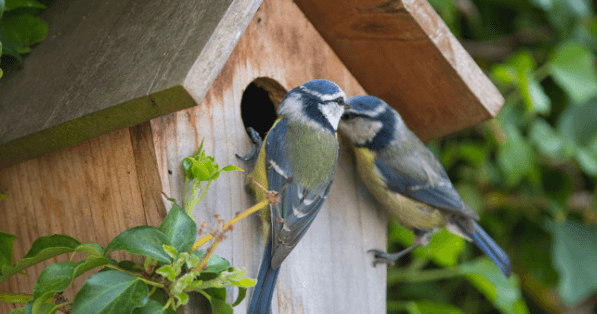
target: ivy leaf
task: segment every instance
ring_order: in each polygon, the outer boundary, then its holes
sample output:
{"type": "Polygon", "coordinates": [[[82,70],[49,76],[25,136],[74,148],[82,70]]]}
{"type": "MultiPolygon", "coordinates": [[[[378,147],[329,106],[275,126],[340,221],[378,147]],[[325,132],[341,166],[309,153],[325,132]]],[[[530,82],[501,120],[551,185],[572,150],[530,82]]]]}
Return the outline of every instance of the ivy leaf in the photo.
{"type": "MultiPolygon", "coordinates": [[[[216,274],[229,269],[231,266],[229,262],[225,259],[213,253],[207,263],[207,269],[201,271],[201,273],[211,273],[216,274]]],[[[201,260],[202,260],[206,253],[206,250],[196,250],[191,253],[196,256],[201,260]]]]}
{"type": "Polygon", "coordinates": [[[388,309],[393,309],[394,307],[396,311],[407,309],[405,310],[410,314],[463,314],[462,310],[450,304],[436,302],[420,301],[411,301],[407,302],[401,302],[395,305],[389,302],[388,303],[388,309]]]}
{"type": "Polygon", "coordinates": [[[0,232],[0,271],[3,265],[12,265],[12,255],[14,243],[16,241],[17,237],[11,234],[0,232]]]}
{"type": "Polygon", "coordinates": [[[523,72],[521,79],[519,83],[519,89],[524,101],[526,109],[532,111],[536,111],[544,115],[550,114],[551,106],[551,102],[549,97],[545,93],[542,87],[539,82],[535,78],[531,70],[527,70],[523,72]]]}
{"type": "Polygon", "coordinates": [[[34,299],[40,298],[43,294],[61,292],[68,288],[74,279],[75,270],[79,265],[79,263],[71,262],[62,262],[51,264],[45,268],[39,276],[35,284],[33,294],[34,299]]]}
{"type": "Polygon", "coordinates": [[[233,165],[229,165],[220,170],[222,172],[239,171],[244,171],[243,169],[233,165]]]}
{"type": "Polygon", "coordinates": [[[467,280],[472,284],[503,313],[512,314],[528,314],[529,312],[525,302],[522,297],[519,280],[517,275],[513,274],[509,279],[505,277],[496,265],[485,256],[459,266],[461,273],[466,275],[467,280]]]}
{"type": "Polygon", "coordinates": [[[197,236],[197,225],[189,215],[175,202],[174,202],[171,209],[159,228],[166,236],[173,247],[177,249],[178,252],[188,252],[191,248],[197,236]]]}
{"type": "Polygon", "coordinates": [[[23,62],[22,58],[19,52],[20,48],[20,45],[6,35],[4,30],[0,27],[0,41],[2,44],[2,53],[6,55],[9,55],[15,58],[21,63],[23,62]]]}
{"type": "Polygon", "coordinates": [[[243,287],[239,287],[239,293],[237,299],[232,305],[232,307],[236,307],[237,306],[243,301],[246,296],[247,288],[243,287]]]}
{"type": "MultiPolygon", "coordinates": [[[[48,26],[45,21],[35,16],[27,14],[21,14],[23,15],[9,16],[5,16],[2,20],[0,24],[5,31],[6,29],[6,35],[8,36],[16,42],[28,47],[27,46],[43,41],[46,37],[48,33],[48,26]]],[[[19,52],[29,52],[26,50],[22,50],[19,52]]]]}
{"type": "Polygon", "coordinates": [[[155,300],[149,300],[147,304],[145,306],[138,308],[133,311],[133,314],[177,314],[177,312],[169,308],[165,309],[163,309],[164,305],[159,302],[155,300]]]}
{"type": "Polygon", "coordinates": [[[594,55],[583,45],[577,42],[569,41],[559,45],[551,59],[551,75],[556,82],[562,87],[573,100],[576,104],[583,104],[593,97],[597,95],[597,73],[594,67],[594,55]]]}
{"type": "Polygon", "coordinates": [[[506,141],[503,145],[499,147],[497,154],[497,162],[506,178],[506,184],[509,186],[514,186],[521,180],[523,176],[533,170],[535,157],[534,152],[515,126],[508,122],[503,122],[503,128],[508,136],[506,141]]]}
{"type": "Polygon", "coordinates": [[[528,136],[530,141],[537,147],[540,152],[548,156],[556,158],[564,158],[564,142],[557,132],[542,118],[537,117],[532,120],[529,126],[528,136]]]}
{"type": "Polygon", "coordinates": [[[20,260],[13,266],[2,266],[2,269],[0,277],[0,282],[4,281],[5,279],[14,274],[19,272],[24,269],[53,257],[69,252],[73,252],[80,244],[80,242],[70,236],[64,235],[54,235],[39,238],[33,243],[32,247],[26,255],[25,257],[20,260]]]}
{"type": "Polygon", "coordinates": [[[226,297],[226,288],[210,288],[212,289],[207,289],[207,293],[202,293],[209,300],[213,314],[233,314],[233,307],[225,301],[226,297]]]}
{"type": "Polygon", "coordinates": [[[149,297],[149,292],[146,284],[133,275],[114,270],[108,270],[96,274],[87,279],[85,283],[73,300],[73,314],[81,313],[88,314],[127,313],[131,313],[134,309],[143,307],[148,303],[149,297]]]}
{"type": "Polygon", "coordinates": [[[571,304],[575,303],[597,292],[597,272],[595,272],[595,262],[597,259],[597,226],[589,226],[577,223],[568,219],[562,224],[557,224],[549,220],[547,226],[551,231],[554,237],[552,251],[552,262],[560,274],[560,278],[558,290],[566,303],[571,304]]]}
{"type": "MultiPolygon", "coordinates": [[[[34,0],[12,0],[7,3],[7,4],[5,8],[6,11],[8,11],[19,8],[30,8],[41,9],[45,9],[46,7],[45,5],[34,0]]],[[[0,0],[2,2],[5,0],[0,0]]]]}
{"type": "Polygon", "coordinates": [[[116,250],[123,250],[133,254],[145,256],[165,263],[169,263],[173,260],[162,247],[165,244],[170,245],[168,238],[163,232],[156,228],[151,226],[138,226],[130,229],[126,230],[113,239],[107,247],[107,249],[116,250]]]}

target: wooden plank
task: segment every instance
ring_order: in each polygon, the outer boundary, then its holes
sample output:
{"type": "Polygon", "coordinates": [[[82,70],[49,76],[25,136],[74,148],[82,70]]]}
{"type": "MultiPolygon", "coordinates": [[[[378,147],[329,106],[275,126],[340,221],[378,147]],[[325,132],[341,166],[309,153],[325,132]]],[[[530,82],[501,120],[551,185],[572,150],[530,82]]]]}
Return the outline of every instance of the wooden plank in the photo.
{"type": "Polygon", "coordinates": [[[143,207],[146,217],[147,225],[158,227],[165,217],[167,213],[164,204],[161,199],[161,184],[153,142],[153,139],[150,122],[148,121],[141,124],[129,128],[130,135],[139,184],[141,195],[143,202],[143,207]]]}
{"type": "MultiPolygon", "coordinates": [[[[265,0],[255,15],[216,80],[198,106],[151,120],[159,171],[164,191],[181,202],[183,198],[183,184],[180,164],[183,158],[194,153],[204,138],[207,154],[212,155],[221,166],[233,164],[246,169],[247,165],[237,160],[233,154],[247,152],[253,147],[244,129],[240,108],[242,95],[249,83],[260,77],[269,77],[279,82],[284,88],[289,89],[314,78],[325,78],[335,81],[350,94],[361,94],[365,92],[291,0],[265,0]]],[[[385,211],[378,209],[357,184],[356,173],[344,146],[342,145],[338,169],[332,190],[324,207],[305,236],[283,264],[274,299],[274,313],[382,313],[386,311],[386,266],[372,267],[372,257],[365,252],[370,248],[386,248],[387,219],[385,211]]],[[[225,220],[231,219],[236,212],[247,208],[255,202],[246,194],[244,186],[245,172],[223,173],[212,185],[204,200],[193,212],[196,222],[205,222],[212,228],[216,226],[215,213],[225,220]]],[[[230,260],[233,265],[248,268],[248,276],[256,277],[264,246],[259,217],[253,216],[238,224],[217,249],[216,253],[230,260]]],[[[187,313],[201,313],[201,308],[195,299],[187,313]]],[[[235,313],[245,313],[248,303],[248,298],[235,309],[235,313]]],[[[237,290],[230,289],[229,301],[233,301],[237,290]]],[[[189,92],[195,96],[191,83],[189,92]]]]}
{"type": "MultiPolygon", "coordinates": [[[[38,237],[56,234],[68,234],[83,242],[96,242],[105,247],[112,238],[128,228],[149,223],[155,225],[160,213],[158,203],[151,204],[151,193],[161,191],[159,178],[153,180],[149,177],[157,175],[155,165],[151,168],[153,149],[151,133],[147,124],[135,128],[115,131],[77,145],[3,169],[0,173],[0,192],[9,196],[10,200],[0,201],[0,230],[18,236],[15,246],[13,262],[23,257],[38,237]]],[[[19,293],[32,293],[36,278],[50,261],[26,270],[27,276],[15,276],[0,285],[0,291],[19,293]]],[[[79,290],[87,276],[75,280],[74,289],[79,290]]],[[[0,303],[0,313],[8,313],[11,306],[0,303]]],[[[67,261],[69,256],[65,255],[51,260],[51,262],[67,261]]],[[[122,252],[115,252],[114,258],[131,258],[122,252]]],[[[66,291],[66,298],[73,299],[73,288],[66,291]]],[[[83,255],[74,258],[78,262],[83,255]]]]}
{"type": "Polygon", "coordinates": [[[426,0],[363,0],[359,1],[343,0],[296,0],[297,4],[342,61],[368,93],[382,98],[400,112],[411,129],[425,141],[450,134],[495,116],[503,103],[503,98],[495,87],[466,52],[426,0]]]}
{"type": "Polygon", "coordinates": [[[181,1],[167,0],[135,1],[131,0],[115,1],[79,1],[57,0],[42,16],[48,23],[50,31],[48,37],[25,60],[22,66],[6,71],[0,84],[0,167],[5,167],[85,140],[108,132],[137,124],[158,116],[195,105],[183,87],[190,69],[195,69],[193,79],[195,96],[200,98],[207,90],[262,0],[193,0],[181,1]]]}

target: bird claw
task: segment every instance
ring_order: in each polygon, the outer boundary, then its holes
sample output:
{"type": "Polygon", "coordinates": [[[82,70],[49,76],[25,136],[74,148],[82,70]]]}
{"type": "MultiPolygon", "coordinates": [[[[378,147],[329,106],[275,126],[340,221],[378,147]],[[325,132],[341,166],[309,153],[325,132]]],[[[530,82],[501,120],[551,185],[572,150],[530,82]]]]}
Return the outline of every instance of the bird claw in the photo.
{"type": "Polygon", "coordinates": [[[377,264],[381,264],[381,263],[385,264],[389,266],[393,266],[395,262],[398,258],[394,258],[393,255],[395,254],[388,254],[387,252],[377,249],[371,249],[366,252],[373,254],[374,256],[373,266],[376,267],[377,264]]]}
{"type": "Polygon", "coordinates": [[[248,154],[244,156],[238,155],[240,154],[235,154],[235,155],[238,159],[243,161],[246,162],[252,161],[258,156],[263,140],[257,131],[256,131],[251,127],[249,127],[246,129],[250,136],[253,142],[256,146],[253,151],[248,154]]]}

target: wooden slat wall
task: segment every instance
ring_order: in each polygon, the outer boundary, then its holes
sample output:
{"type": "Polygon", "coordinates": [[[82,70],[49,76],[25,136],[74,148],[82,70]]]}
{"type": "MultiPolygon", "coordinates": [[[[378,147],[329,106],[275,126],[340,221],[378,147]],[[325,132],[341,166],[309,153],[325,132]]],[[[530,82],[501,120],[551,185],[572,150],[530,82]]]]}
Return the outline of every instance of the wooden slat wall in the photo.
{"type": "MultiPolygon", "coordinates": [[[[259,77],[271,77],[288,89],[315,78],[325,78],[338,82],[351,96],[364,91],[291,0],[265,0],[256,14],[211,88],[198,106],[151,120],[159,171],[164,191],[181,202],[183,197],[183,185],[180,164],[183,158],[194,153],[204,138],[207,153],[214,156],[221,166],[232,164],[245,168],[245,164],[238,161],[233,154],[248,152],[252,147],[241,120],[240,104],[243,91],[250,82],[259,77]]],[[[365,252],[371,248],[386,248],[386,213],[374,207],[357,183],[355,171],[346,151],[342,145],[337,173],[329,198],[308,232],[283,264],[274,299],[274,313],[385,313],[386,266],[372,267],[372,257],[365,252]]],[[[224,220],[230,220],[237,211],[248,208],[253,202],[244,189],[245,172],[224,173],[212,185],[205,199],[193,212],[197,222],[205,221],[210,226],[215,227],[214,213],[219,213],[224,220]]],[[[247,267],[249,276],[256,276],[264,245],[259,218],[254,216],[238,224],[218,248],[217,253],[229,259],[233,265],[247,267]]],[[[248,304],[247,299],[235,309],[235,313],[244,313],[248,304]]]]}
{"type": "MultiPolygon", "coordinates": [[[[37,237],[67,233],[82,242],[96,242],[105,247],[111,239],[126,229],[139,225],[159,225],[165,215],[163,203],[158,197],[161,188],[157,172],[150,128],[148,122],[141,125],[112,132],[71,147],[0,170],[0,192],[9,196],[10,200],[0,201],[0,231],[17,235],[13,260],[23,258],[37,237]]],[[[15,293],[31,293],[37,277],[50,262],[26,270],[27,276],[18,275],[1,284],[0,290],[15,293]]],[[[0,303],[0,313],[7,313],[13,308],[9,305],[0,303]]],[[[78,291],[86,278],[78,278],[73,287],[78,291]]],[[[64,255],[50,261],[67,261],[69,256],[64,255]]],[[[73,288],[66,291],[66,297],[72,300],[73,288]]],[[[128,256],[117,251],[114,256],[119,259],[128,256]]]]}
{"type": "Polygon", "coordinates": [[[296,0],[297,4],[331,47],[368,93],[380,97],[398,110],[412,130],[424,141],[444,136],[486,120],[496,115],[504,101],[499,92],[477,65],[426,0],[296,0]]]}

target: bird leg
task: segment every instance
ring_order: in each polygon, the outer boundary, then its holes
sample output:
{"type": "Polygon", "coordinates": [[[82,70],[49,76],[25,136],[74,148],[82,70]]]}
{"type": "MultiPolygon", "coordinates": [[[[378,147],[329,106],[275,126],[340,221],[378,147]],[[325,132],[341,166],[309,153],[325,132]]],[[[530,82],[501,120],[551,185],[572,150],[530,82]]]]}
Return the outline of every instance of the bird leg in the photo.
{"type": "Polygon", "coordinates": [[[396,261],[403,256],[410,252],[416,248],[420,247],[425,246],[430,242],[432,234],[428,231],[415,229],[414,232],[414,236],[413,245],[401,251],[394,253],[387,253],[384,251],[377,249],[372,249],[367,252],[374,254],[374,258],[373,266],[375,266],[379,263],[384,263],[392,267],[396,261]]]}
{"type": "Polygon", "coordinates": [[[240,154],[235,154],[237,158],[241,160],[246,162],[249,161],[253,161],[258,155],[260,150],[263,143],[263,140],[257,131],[256,131],[251,127],[249,127],[246,129],[250,136],[253,142],[256,146],[253,151],[252,151],[248,154],[244,156],[238,155],[240,154]]]}

